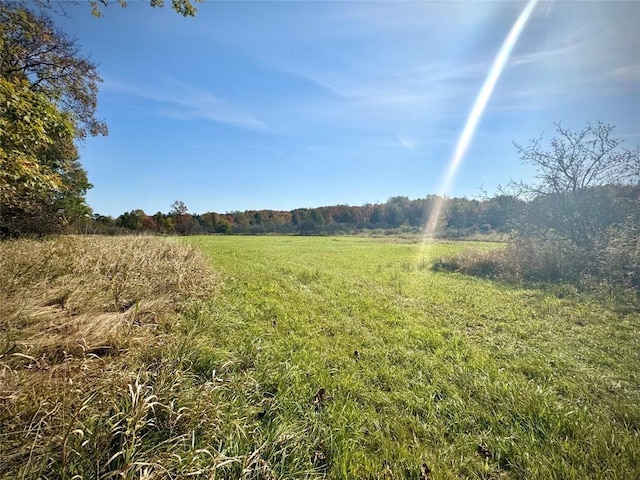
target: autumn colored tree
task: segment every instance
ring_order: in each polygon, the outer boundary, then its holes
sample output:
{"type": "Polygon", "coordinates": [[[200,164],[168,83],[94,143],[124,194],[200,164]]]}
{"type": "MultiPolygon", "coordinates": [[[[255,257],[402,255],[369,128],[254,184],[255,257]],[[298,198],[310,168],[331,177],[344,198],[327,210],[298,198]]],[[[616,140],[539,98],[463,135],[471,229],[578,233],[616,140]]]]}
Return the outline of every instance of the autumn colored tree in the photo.
{"type": "Polygon", "coordinates": [[[90,212],[84,201],[84,195],[90,186],[85,173],[78,161],[78,155],[74,143],[75,129],[69,115],[59,110],[46,96],[31,89],[29,83],[22,79],[8,79],[0,77],[0,227],[3,236],[15,236],[27,231],[42,234],[55,229],[56,225],[67,223],[90,212]]]}
{"type": "Polygon", "coordinates": [[[185,203],[181,201],[176,201],[172,204],[170,213],[168,214],[174,218],[175,226],[175,230],[178,234],[183,235],[188,235],[191,231],[193,226],[192,222],[192,218],[185,203]]]}
{"type": "Polygon", "coordinates": [[[79,48],[73,40],[57,29],[46,15],[33,13],[20,3],[0,2],[0,226],[3,236],[30,233],[41,234],[60,229],[91,214],[84,198],[87,191],[91,186],[80,164],[74,140],[89,135],[107,134],[106,125],[95,117],[98,76],[94,65],[79,54],[79,48]]]}

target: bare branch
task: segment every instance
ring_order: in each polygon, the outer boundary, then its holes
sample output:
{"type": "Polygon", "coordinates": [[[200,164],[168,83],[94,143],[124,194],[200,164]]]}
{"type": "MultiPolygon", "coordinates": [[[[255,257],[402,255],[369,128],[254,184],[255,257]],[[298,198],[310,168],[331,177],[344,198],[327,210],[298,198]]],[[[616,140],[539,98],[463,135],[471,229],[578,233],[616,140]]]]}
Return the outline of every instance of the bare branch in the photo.
{"type": "Polygon", "coordinates": [[[43,13],[37,14],[25,8],[20,4],[0,3],[0,20],[2,24],[0,50],[0,75],[8,79],[25,80],[29,82],[32,90],[44,94],[70,114],[74,121],[78,137],[82,138],[88,135],[105,135],[107,131],[106,124],[95,117],[96,112],[98,84],[102,81],[96,70],[96,66],[88,59],[81,56],[75,38],[70,37],[56,28],[50,18],[43,13]]]}

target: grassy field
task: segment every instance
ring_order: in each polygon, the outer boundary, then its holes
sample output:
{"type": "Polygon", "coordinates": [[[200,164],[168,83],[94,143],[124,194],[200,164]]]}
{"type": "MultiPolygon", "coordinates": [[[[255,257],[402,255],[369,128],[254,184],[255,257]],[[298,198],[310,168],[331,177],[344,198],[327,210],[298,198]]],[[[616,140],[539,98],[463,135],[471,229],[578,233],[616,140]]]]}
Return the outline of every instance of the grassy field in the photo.
{"type": "Polygon", "coordinates": [[[580,296],[569,286],[550,289],[516,288],[481,279],[431,271],[432,259],[467,248],[497,248],[491,243],[440,243],[428,249],[399,240],[346,237],[224,237],[181,238],[206,256],[206,262],[191,249],[179,250],[176,240],[76,239],[3,245],[0,365],[0,478],[133,479],[222,478],[263,479],[323,478],[334,479],[640,479],[640,315],[611,298],[580,296]]]}
{"type": "Polygon", "coordinates": [[[220,395],[232,405],[225,418],[230,436],[220,443],[227,456],[254,454],[255,478],[298,478],[324,474],[329,478],[586,478],[621,479],[640,478],[640,317],[605,301],[575,296],[569,288],[551,292],[510,287],[470,277],[430,272],[428,259],[466,247],[491,248],[490,244],[438,244],[425,253],[419,245],[351,238],[246,237],[204,237],[188,240],[206,252],[225,282],[220,300],[204,306],[197,315],[198,346],[206,375],[214,369],[220,395]]]}

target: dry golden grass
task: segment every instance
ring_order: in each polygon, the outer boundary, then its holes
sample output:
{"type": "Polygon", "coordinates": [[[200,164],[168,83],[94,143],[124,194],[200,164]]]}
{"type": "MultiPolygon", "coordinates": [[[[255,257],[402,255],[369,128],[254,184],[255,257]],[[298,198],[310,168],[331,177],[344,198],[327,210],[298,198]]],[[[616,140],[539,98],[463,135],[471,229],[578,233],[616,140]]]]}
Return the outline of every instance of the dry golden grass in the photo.
{"type": "Polygon", "coordinates": [[[0,328],[17,336],[10,347],[30,356],[41,354],[43,350],[64,350],[67,354],[88,353],[104,353],[118,342],[146,335],[150,327],[156,328],[168,314],[177,312],[182,300],[209,294],[215,288],[216,282],[205,259],[194,249],[175,242],[149,237],[89,237],[73,236],[40,241],[26,240],[0,243],[0,328]]]}
{"type": "MultiPolygon", "coordinates": [[[[94,447],[104,441],[104,452],[115,452],[117,458],[103,460],[100,465],[105,479],[114,473],[128,479],[134,472],[151,471],[149,466],[133,465],[125,455],[132,452],[137,440],[128,437],[147,424],[144,420],[151,409],[155,416],[163,409],[169,421],[178,414],[168,405],[160,405],[144,378],[150,374],[140,357],[150,350],[163,348],[170,343],[168,332],[189,300],[214,295],[219,283],[208,263],[196,249],[175,241],[151,237],[93,237],[71,236],[40,240],[20,240],[0,243],[0,426],[0,478],[62,478],[76,468],[73,464],[89,457],[79,437],[98,435],[94,447]],[[129,424],[136,415],[141,417],[129,424]]],[[[175,382],[167,380],[170,390],[175,382]]],[[[168,368],[164,374],[172,376],[168,368]]]]}

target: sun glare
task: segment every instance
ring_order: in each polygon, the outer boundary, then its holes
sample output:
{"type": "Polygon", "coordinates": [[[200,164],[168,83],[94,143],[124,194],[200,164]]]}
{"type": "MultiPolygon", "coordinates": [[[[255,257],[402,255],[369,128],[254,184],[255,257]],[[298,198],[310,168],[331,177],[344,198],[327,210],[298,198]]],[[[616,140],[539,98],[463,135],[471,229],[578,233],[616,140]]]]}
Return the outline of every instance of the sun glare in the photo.
{"type": "MultiPolygon", "coordinates": [[[[479,93],[467,118],[465,125],[459,138],[453,155],[450,162],[439,193],[426,225],[423,236],[423,245],[428,245],[433,237],[438,225],[438,221],[445,203],[445,196],[449,190],[462,160],[471,142],[474,133],[495,87],[516,43],[537,3],[537,0],[529,0],[508,34],[495,58],[479,93]]],[[[422,254],[427,253],[423,250],[422,254]]]]}

